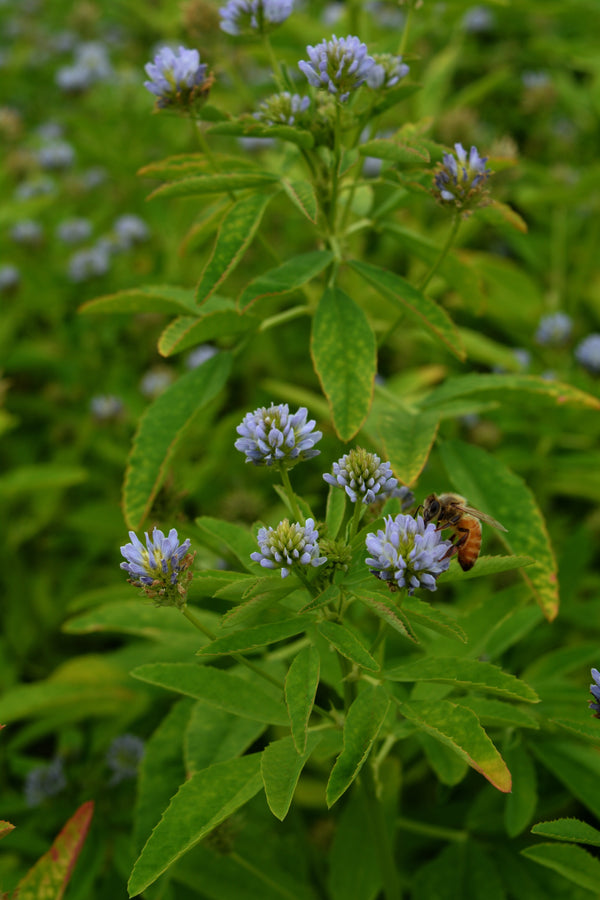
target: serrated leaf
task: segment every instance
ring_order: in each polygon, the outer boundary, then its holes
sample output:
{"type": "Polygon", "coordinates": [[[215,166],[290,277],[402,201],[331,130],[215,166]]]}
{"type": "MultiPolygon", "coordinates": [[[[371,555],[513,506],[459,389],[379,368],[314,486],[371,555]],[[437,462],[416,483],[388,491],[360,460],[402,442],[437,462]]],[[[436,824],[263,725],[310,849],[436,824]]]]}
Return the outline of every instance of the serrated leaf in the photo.
{"type": "Polygon", "coordinates": [[[209,705],[239,716],[262,722],[284,725],[288,723],[287,712],[283,703],[279,703],[253,683],[225,670],[184,663],[158,663],[144,665],[133,670],[131,674],[138,679],[197,699],[209,705]]]}
{"type": "Polygon", "coordinates": [[[221,352],[207,360],[202,366],[182,376],[154,401],[141,418],[129,457],[123,490],[123,504],[125,517],[128,527],[133,530],[139,528],[148,512],[164,478],[169,460],[179,438],[196,413],[207,404],[218,394],[225,384],[231,368],[232,358],[229,353],[221,352]]]}
{"type": "MultiPolygon", "coordinates": [[[[256,541],[246,528],[234,523],[206,516],[196,519],[196,524],[204,536],[206,545],[219,553],[225,552],[237,560],[246,568],[251,563],[250,554],[257,549],[256,541]]],[[[251,585],[251,581],[247,579],[247,586],[251,585]]]]}
{"type": "Polygon", "coordinates": [[[278,175],[266,172],[260,172],[245,171],[241,172],[214,173],[185,178],[159,187],[148,196],[148,201],[157,197],[170,197],[193,196],[214,193],[220,193],[266,186],[278,180],[278,175]]]}
{"type": "Polygon", "coordinates": [[[149,838],[135,864],[128,884],[129,896],[133,897],[142,892],[175,862],[225,819],[250,800],[263,787],[260,772],[260,754],[254,754],[218,763],[197,773],[182,785],[149,838]]]}
{"type": "Polygon", "coordinates": [[[89,476],[87,471],[80,467],[48,463],[33,463],[14,467],[0,476],[0,496],[8,499],[12,499],[21,495],[35,495],[41,492],[46,492],[68,488],[86,481],[89,476]]]}
{"type": "Polygon", "coordinates": [[[413,596],[404,598],[402,606],[403,611],[411,623],[422,625],[447,637],[467,643],[468,637],[456,620],[438,608],[413,596]]]}
{"type": "Polygon", "coordinates": [[[251,118],[241,120],[224,122],[207,129],[207,134],[225,134],[257,138],[280,139],[297,145],[305,149],[310,149],[314,144],[314,139],[311,132],[285,125],[268,125],[260,123],[251,118]]]}
{"type": "Polygon", "coordinates": [[[198,651],[196,655],[203,657],[219,656],[242,652],[249,652],[289,638],[304,632],[314,621],[313,616],[304,616],[296,615],[292,618],[282,621],[254,626],[242,629],[218,638],[198,651]]]}
{"type": "Polygon", "coordinates": [[[282,822],[289,810],[297,783],[303,768],[311,754],[321,739],[321,733],[312,733],[309,737],[303,753],[298,752],[293,740],[290,736],[271,742],[263,751],[261,755],[261,771],[267,802],[271,811],[282,822]]]}
{"type": "Polygon", "coordinates": [[[138,314],[152,312],[181,315],[188,315],[196,309],[194,290],[175,286],[163,285],[150,285],[122,291],[90,300],[79,307],[79,312],[85,314],[125,314],[138,314]]]}
{"type": "Polygon", "coordinates": [[[457,328],[445,311],[432,300],[400,276],[392,272],[370,264],[354,260],[350,262],[352,268],[384,296],[391,301],[399,312],[408,313],[412,319],[425,328],[460,360],[466,358],[457,328]]]}
{"type": "Polygon", "coordinates": [[[329,584],[326,588],[314,597],[299,610],[300,613],[312,612],[325,606],[337,603],[340,595],[340,588],[335,584],[329,584]]]}
{"type": "Polygon", "coordinates": [[[429,681],[446,684],[457,685],[463,688],[493,693],[511,699],[534,703],[540,700],[533,689],[515,676],[504,672],[498,667],[490,663],[467,659],[447,657],[425,657],[421,659],[385,670],[385,677],[391,681],[412,682],[429,681]]]}
{"type": "Polygon", "coordinates": [[[520,477],[505,467],[499,459],[476,446],[458,441],[446,441],[440,447],[443,462],[453,485],[467,500],[470,505],[490,514],[508,529],[508,533],[496,532],[510,552],[529,556],[536,560],[535,564],[521,570],[522,577],[531,588],[542,611],[548,620],[552,621],[557,614],[559,602],[556,561],[544,520],[531,491],[520,477]]]}
{"type": "Polygon", "coordinates": [[[312,224],[316,224],[318,211],[317,199],[314,186],[310,181],[302,180],[297,180],[291,181],[286,178],[282,178],[281,183],[284,190],[292,202],[300,211],[312,224]]]}
{"type": "Polygon", "coordinates": [[[439,417],[436,413],[413,410],[399,404],[385,408],[379,407],[375,419],[377,431],[387,459],[390,463],[395,476],[404,484],[410,485],[415,482],[426,464],[438,431],[439,417]]]}
{"type": "Polygon", "coordinates": [[[196,292],[197,303],[202,304],[208,300],[238,264],[246,251],[260,225],[262,217],[271,198],[272,194],[251,194],[236,201],[224,217],[220,226],[212,253],[203,270],[196,292]]]}
{"type": "Polygon", "coordinates": [[[435,702],[415,701],[401,704],[400,708],[403,715],[412,723],[422,728],[435,738],[450,747],[473,768],[481,773],[493,786],[506,793],[511,791],[511,778],[510,773],[503,759],[471,710],[446,700],[439,700],[435,702]]]}
{"type": "Polygon", "coordinates": [[[265,730],[268,726],[264,723],[238,717],[220,709],[195,701],[184,736],[184,754],[187,774],[203,770],[209,766],[241,755],[246,752],[265,730]]]}
{"type": "Polygon", "coordinates": [[[474,567],[465,573],[458,565],[453,565],[445,572],[439,576],[438,583],[457,582],[527,567],[535,564],[535,559],[529,556],[509,556],[496,555],[492,556],[479,556],[474,567]]]}
{"type": "Polygon", "coordinates": [[[13,896],[19,900],[39,900],[46,897],[56,900],[60,900],[63,896],[82,848],[87,836],[94,810],[94,801],[87,801],[80,806],[76,812],[66,823],[47,852],[42,856],[20,881],[13,896]]]}
{"type": "Polygon", "coordinates": [[[511,839],[522,833],[531,821],[536,809],[538,798],[536,768],[527,749],[521,743],[507,747],[504,752],[505,760],[511,772],[512,778],[512,792],[507,797],[504,812],[504,821],[507,833],[511,839]]]}
{"type": "Polygon", "coordinates": [[[492,223],[505,223],[509,225],[524,234],[528,232],[528,227],[523,217],[508,205],[494,198],[492,198],[488,206],[481,209],[482,218],[492,223]]]}
{"type": "Polygon", "coordinates": [[[600,880],[600,861],[583,848],[569,844],[551,843],[541,843],[521,850],[522,855],[556,872],[573,883],[590,891],[597,897],[600,880]]]}
{"type": "Polygon", "coordinates": [[[212,154],[212,159],[201,153],[188,153],[175,155],[153,163],[148,164],[139,169],[137,175],[167,180],[204,174],[215,171],[215,162],[221,170],[227,172],[256,169],[255,163],[240,156],[221,154],[212,154]]]}
{"type": "Polygon", "coordinates": [[[537,823],[531,828],[531,832],[542,836],[555,838],[562,841],[566,841],[590,844],[594,846],[600,846],[600,830],[578,819],[577,818],[560,818],[555,820],[537,823]]]}
{"type": "Polygon", "coordinates": [[[300,755],[305,752],[306,746],[308,724],[313,707],[320,674],[320,655],[314,646],[310,645],[301,649],[292,662],[285,679],[285,699],[289,715],[292,737],[297,751],[300,755]]]}
{"type": "Polygon", "coordinates": [[[311,338],[311,353],[315,369],[329,403],[336,432],[341,440],[349,440],[357,433],[367,416],[371,402],[376,366],[376,345],[375,338],[366,316],[350,297],[340,290],[334,288],[325,290],[315,313],[311,338]]]}
{"type": "MultiPolygon", "coordinates": [[[[277,604],[283,599],[299,588],[292,580],[282,579],[277,581],[267,576],[266,578],[254,579],[252,589],[243,591],[242,599],[238,605],[226,613],[222,620],[222,631],[232,628],[240,628],[252,626],[259,615],[263,617],[266,611],[277,604]]],[[[218,596],[227,597],[224,592],[220,592],[218,596]]]]}
{"type": "Polygon", "coordinates": [[[366,761],[386,716],[390,701],[382,687],[369,685],[360,692],[351,705],[347,712],[343,735],[344,743],[342,751],[337,758],[328,781],[326,792],[326,799],[328,807],[332,806],[352,784],[366,761]]]}
{"type": "Polygon", "coordinates": [[[279,296],[298,289],[315,277],[329,265],[333,258],[333,254],[328,251],[314,251],[290,258],[281,265],[257,277],[245,288],[238,301],[240,309],[244,311],[257,301],[267,296],[279,296]]]}
{"type": "Polygon", "coordinates": [[[196,315],[179,317],[169,324],[162,333],[158,342],[158,349],[162,356],[168,357],[194,346],[223,337],[227,337],[242,333],[255,327],[258,323],[253,317],[240,314],[232,301],[214,297],[196,311],[196,315]]]}
{"type": "Polygon", "coordinates": [[[4,820],[0,820],[0,839],[1,839],[8,835],[12,831],[14,830],[15,826],[8,822],[4,820]]]}
{"type": "Polygon", "coordinates": [[[380,668],[378,663],[371,655],[358,637],[348,628],[344,625],[329,621],[322,621],[317,627],[320,633],[340,654],[359,666],[369,671],[376,671],[380,668]]]}
{"type": "MultiPolygon", "coordinates": [[[[188,644],[195,649],[206,643],[206,637],[193,629],[178,609],[151,606],[138,598],[120,603],[111,603],[94,608],[65,622],[61,630],[69,634],[88,634],[98,632],[114,632],[134,635],[162,643],[176,642],[188,644]]],[[[197,614],[208,627],[216,627],[217,617],[198,610],[197,614]]]]}
{"type": "Polygon", "coordinates": [[[508,703],[488,697],[480,697],[468,696],[461,698],[461,705],[472,710],[483,725],[505,728],[509,727],[539,729],[538,721],[532,712],[527,708],[519,707],[512,703],[508,703]]]}
{"type": "Polygon", "coordinates": [[[387,597],[382,593],[370,591],[366,589],[353,590],[353,595],[376,615],[392,628],[414,643],[418,643],[418,640],[410,627],[410,623],[400,607],[394,604],[393,600],[387,597]]]}
{"type": "Polygon", "coordinates": [[[375,138],[359,145],[358,149],[361,155],[387,160],[400,165],[406,164],[410,166],[421,165],[430,161],[430,156],[425,148],[403,143],[396,139],[375,138]]]}
{"type": "Polygon", "coordinates": [[[481,374],[477,373],[449,378],[441,386],[434,389],[421,403],[422,408],[440,407],[449,402],[468,395],[481,395],[509,403],[513,402],[510,392],[523,392],[560,406],[571,404],[594,409],[600,409],[599,399],[571,385],[555,381],[549,381],[538,376],[513,374],[481,374]]]}

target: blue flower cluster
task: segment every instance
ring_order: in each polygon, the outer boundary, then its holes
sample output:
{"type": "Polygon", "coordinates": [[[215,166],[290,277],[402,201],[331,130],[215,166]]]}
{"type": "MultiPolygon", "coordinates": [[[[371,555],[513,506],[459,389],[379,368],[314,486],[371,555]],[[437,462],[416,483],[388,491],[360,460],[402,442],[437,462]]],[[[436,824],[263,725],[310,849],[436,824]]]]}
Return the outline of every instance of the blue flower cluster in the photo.
{"type": "Polygon", "coordinates": [[[25,784],[25,799],[28,807],[36,807],[42,804],[44,800],[60,793],[66,786],[67,782],[61,758],[58,757],[48,764],[34,768],[27,774],[25,784]]]}
{"type": "Polygon", "coordinates": [[[284,463],[288,468],[300,461],[317,456],[321,452],[313,447],[322,438],[322,433],[314,430],[315,420],[307,420],[307,408],[301,407],[291,416],[287,403],[260,408],[251,413],[247,413],[242,422],[236,429],[241,437],[235,441],[235,447],[246,455],[246,461],[258,466],[270,466],[277,463],[284,463]]]}
{"type": "Polygon", "coordinates": [[[313,87],[324,89],[338,98],[341,103],[347,100],[351,92],[364,83],[376,63],[374,58],[368,54],[367,46],[354,36],[337,38],[334,34],[329,41],[324,40],[315,46],[307,45],[308,61],[303,60],[298,63],[300,69],[313,87]]]}
{"type": "Polygon", "coordinates": [[[176,53],[171,47],[164,47],[159,50],[152,63],[146,64],[145,70],[151,80],[144,82],[145,87],[157,97],[157,108],[177,106],[183,108],[190,106],[194,101],[206,99],[213,81],[207,76],[207,65],[201,63],[198,51],[180,46],[176,53]]]}
{"type": "Polygon", "coordinates": [[[258,532],[257,539],[260,550],[252,553],[251,558],[265,568],[272,569],[280,569],[282,578],[288,577],[292,567],[309,565],[315,567],[322,565],[327,561],[326,557],[319,556],[318,533],[314,526],[314,519],[308,518],[304,525],[297,523],[290,523],[288,519],[281,521],[276,529],[263,527],[258,532]]]}
{"type": "Polygon", "coordinates": [[[184,608],[186,599],[186,590],[192,577],[190,569],[194,554],[188,553],[190,546],[190,538],[180,544],[176,529],[172,528],[167,538],[162,531],[155,527],[151,538],[145,532],[146,544],[145,548],[133,531],[128,532],[131,542],[121,547],[121,553],[127,562],[121,562],[120,567],[129,573],[131,583],[142,588],[146,595],[154,599],[158,605],[169,605],[184,608]]]}
{"type": "Polygon", "coordinates": [[[590,691],[594,698],[594,702],[589,702],[589,708],[595,710],[594,715],[596,718],[600,718],[600,672],[595,668],[591,668],[591,674],[595,683],[590,686],[590,691]]]}
{"type": "Polygon", "coordinates": [[[535,339],[537,343],[543,346],[561,346],[568,342],[571,335],[573,324],[571,317],[561,311],[543,316],[540,320],[535,335],[535,339]]]}
{"type": "Polygon", "coordinates": [[[324,474],[323,478],[327,483],[344,489],[349,498],[353,503],[360,502],[371,505],[376,500],[397,495],[398,481],[393,475],[389,462],[382,462],[378,455],[360,448],[355,448],[333,464],[333,474],[324,474]]]}
{"type": "Polygon", "coordinates": [[[455,155],[446,152],[443,156],[443,162],[440,166],[434,178],[434,196],[443,204],[450,204],[467,212],[478,206],[486,205],[487,197],[484,188],[491,171],[486,168],[487,157],[480,157],[476,147],[472,146],[468,154],[460,142],[454,145],[455,155]]]}
{"type": "Polygon", "coordinates": [[[131,734],[123,734],[114,738],[106,754],[106,761],[108,768],[113,772],[109,784],[114,785],[126,779],[136,778],[140,763],[144,755],[145,745],[143,739],[131,734]]]}
{"type": "Polygon", "coordinates": [[[416,519],[409,515],[400,514],[394,518],[390,516],[385,517],[385,527],[367,535],[366,540],[367,551],[372,555],[366,559],[366,563],[370,568],[372,573],[395,589],[407,587],[409,595],[419,586],[434,592],[437,588],[436,578],[449,567],[452,548],[452,541],[442,540],[441,533],[432,522],[425,526],[423,517],[419,515],[416,519]]]}
{"type": "Polygon", "coordinates": [[[291,14],[293,7],[293,0],[230,0],[218,11],[221,18],[220,28],[231,35],[249,34],[256,33],[265,34],[286,20],[291,14]]]}
{"type": "Polygon", "coordinates": [[[596,374],[600,373],[600,334],[595,333],[589,335],[580,342],[575,349],[575,357],[580,364],[591,373],[596,374]]]}
{"type": "Polygon", "coordinates": [[[296,125],[302,125],[305,118],[302,114],[307,113],[311,102],[309,97],[287,92],[281,92],[270,97],[261,103],[258,110],[254,115],[257,120],[270,125],[282,124],[291,126],[296,125]]]}

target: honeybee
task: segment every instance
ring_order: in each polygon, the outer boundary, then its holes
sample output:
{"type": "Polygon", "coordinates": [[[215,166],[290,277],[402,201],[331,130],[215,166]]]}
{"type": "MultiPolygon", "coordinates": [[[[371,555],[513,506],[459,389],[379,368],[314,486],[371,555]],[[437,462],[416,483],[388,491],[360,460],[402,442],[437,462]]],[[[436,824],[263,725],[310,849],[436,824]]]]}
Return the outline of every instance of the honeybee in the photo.
{"type": "Polygon", "coordinates": [[[423,517],[426,525],[432,521],[437,521],[437,530],[451,528],[453,546],[448,550],[447,556],[457,555],[458,562],[464,571],[470,570],[474,565],[479,555],[481,544],[481,521],[499,530],[506,532],[506,528],[493,518],[478,510],[467,505],[465,497],[452,493],[445,493],[438,495],[432,493],[425,500],[423,504],[423,517]]]}

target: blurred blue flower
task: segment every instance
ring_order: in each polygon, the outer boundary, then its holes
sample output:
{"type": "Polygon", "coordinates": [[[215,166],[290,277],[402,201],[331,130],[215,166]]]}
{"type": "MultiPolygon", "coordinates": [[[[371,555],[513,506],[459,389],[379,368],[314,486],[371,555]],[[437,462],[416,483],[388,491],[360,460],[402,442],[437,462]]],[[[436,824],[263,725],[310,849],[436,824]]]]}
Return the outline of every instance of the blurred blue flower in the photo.
{"type": "Polygon", "coordinates": [[[535,339],[537,343],[543,346],[561,346],[568,342],[571,335],[573,324],[571,317],[562,312],[555,312],[541,317],[535,335],[535,339]]]}
{"type": "Polygon", "coordinates": [[[348,98],[351,92],[364,83],[376,61],[368,54],[366,45],[354,36],[338,38],[334,35],[329,41],[325,40],[315,46],[307,46],[309,61],[302,60],[297,64],[313,87],[324,89],[333,94],[342,102],[348,98]]]}
{"type": "Polygon", "coordinates": [[[192,370],[197,368],[209,359],[218,353],[218,349],[208,344],[204,344],[195,348],[187,355],[185,363],[187,368],[192,370]]]}
{"type": "Polygon", "coordinates": [[[44,234],[42,225],[34,220],[26,219],[15,223],[10,232],[11,238],[17,243],[29,246],[35,246],[41,243],[44,234]]]}
{"type": "Polygon", "coordinates": [[[156,368],[148,371],[142,378],[139,385],[141,393],[147,398],[154,399],[164,392],[173,381],[173,373],[167,368],[156,368]]]}
{"type": "Polygon", "coordinates": [[[589,708],[595,710],[594,715],[596,718],[600,718],[600,672],[595,668],[591,668],[591,675],[595,683],[590,686],[590,690],[596,702],[589,702],[589,708]]]}
{"type": "Polygon", "coordinates": [[[513,354],[521,370],[526,371],[530,367],[531,363],[531,355],[530,351],[525,348],[513,348],[513,354]]]}
{"type": "Polygon", "coordinates": [[[106,762],[109,768],[113,773],[109,783],[114,785],[126,779],[136,778],[139,766],[144,755],[145,743],[141,738],[131,734],[124,734],[114,738],[109,747],[106,756],[106,762]]]}
{"type": "Polygon", "coordinates": [[[481,5],[477,5],[466,10],[461,22],[461,26],[465,32],[473,34],[485,33],[493,30],[495,26],[495,18],[492,12],[487,6],[481,5]]]}
{"type": "Polygon", "coordinates": [[[452,205],[467,212],[478,206],[484,205],[488,202],[484,186],[492,170],[486,168],[487,157],[480,157],[476,147],[472,146],[468,154],[460,143],[454,144],[455,154],[445,153],[435,175],[433,193],[439,203],[452,205]]]}
{"type": "Polygon", "coordinates": [[[293,9],[293,0],[230,0],[218,10],[221,17],[220,27],[224,31],[232,35],[256,33],[264,34],[283,22],[289,17],[293,9]]]}
{"type": "Polygon", "coordinates": [[[287,92],[281,92],[268,98],[261,103],[258,110],[254,115],[257,120],[270,125],[282,124],[291,126],[296,125],[309,124],[310,117],[302,115],[309,110],[311,101],[309,97],[287,92]]]}
{"type": "Polygon", "coordinates": [[[92,224],[88,219],[82,218],[73,218],[65,220],[59,224],[56,230],[57,237],[65,244],[73,245],[87,240],[92,235],[92,224]]]}
{"type": "Polygon", "coordinates": [[[63,761],[58,757],[48,764],[34,768],[27,774],[24,788],[26,804],[30,807],[36,807],[42,804],[44,800],[61,792],[66,786],[67,782],[63,767],[63,761]]]}
{"type": "Polygon", "coordinates": [[[147,224],[138,216],[134,214],[124,214],[117,219],[113,225],[113,229],[117,237],[117,242],[119,249],[127,250],[136,244],[144,242],[149,239],[149,230],[147,224]]]}
{"type": "Polygon", "coordinates": [[[38,163],[42,169],[49,170],[63,170],[72,166],[75,160],[75,151],[71,144],[65,141],[53,141],[40,148],[37,154],[38,163]]]}
{"type": "Polygon", "coordinates": [[[63,128],[58,122],[49,121],[39,125],[35,130],[36,135],[43,141],[56,141],[63,137],[63,128]]]}
{"type": "Polygon", "coordinates": [[[71,256],[68,262],[67,270],[69,279],[77,284],[103,275],[107,273],[110,267],[110,255],[102,244],[89,248],[80,250],[71,256]]]}
{"type": "Polygon", "coordinates": [[[281,521],[276,529],[263,527],[258,532],[257,539],[260,550],[252,553],[251,558],[265,568],[272,569],[280,569],[282,578],[288,577],[293,566],[309,566],[317,567],[327,562],[326,557],[319,557],[318,532],[314,526],[314,519],[308,518],[304,525],[297,523],[290,523],[288,519],[281,521]]]}
{"type": "Polygon", "coordinates": [[[42,176],[34,179],[21,182],[15,189],[15,197],[20,200],[27,200],[36,197],[52,194],[56,188],[56,183],[50,176],[42,176]]]}
{"type": "Polygon", "coordinates": [[[98,421],[108,421],[113,420],[119,417],[123,410],[123,403],[121,399],[113,395],[96,395],[90,399],[90,410],[94,418],[98,421]]]}
{"type": "Polygon", "coordinates": [[[9,292],[17,287],[20,282],[20,270],[14,265],[7,264],[0,267],[0,291],[5,292],[9,292]]]}
{"type": "Polygon", "coordinates": [[[433,592],[437,589],[436,578],[449,567],[452,542],[441,538],[441,533],[432,522],[425,526],[423,517],[419,515],[416,519],[409,515],[398,514],[395,518],[389,516],[385,517],[385,527],[367,535],[366,540],[367,551],[372,555],[365,560],[372,573],[395,588],[407,587],[409,595],[419,586],[433,592]]]}
{"type": "Polygon", "coordinates": [[[246,461],[258,466],[270,466],[276,463],[283,463],[287,466],[291,466],[302,460],[314,457],[321,452],[313,447],[322,438],[322,433],[314,430],[315,420],[307,421],[307,409],[302,407],[290,416],[288,404],[280,404],[260,408],[251,413],[247,413],[242,422],[236,429],[241,436],[234,444],[235,448],[246,455],[246,461]]]}
{"type": "Polygon", "coordinates": [[[402,57],[389,54],[374,54],[375,65],[369,70],[366,80],[368,86],[373,89],[389,88],[394,87],[409,73],[409,66],[402,62],[402,57]]]}
{"type": "Polygon", "coordinates": [[[89,88],[93,82],[89,72],[82,66],[70,65],[61,67],[55,73],[55,83],[65,94],[78,94],[83,92],[89,88]]]}
{"type": "Polygon", "coordinates": [[[187,106],[197,98],[202,99],[206,96],[212,82],[207,76],[207,65],[200,62],[199,51],[180,46],[176,52],[170,47],[164,46],[157,53],[152,63],[146,64],[145,70],[151,80],[144,82],[144,86],[157,97],[157,107],[162,108],[175,105],[183,107],[187,106]]]}
{"type": "Polygon", "coordinates": [[[392,472],[390,462],[382,462],[378,455],[360,448],[355,448],[333,464],[333,474],[324,474],[323,479],[329,484],[343,489],[353,503],[359,502],[370,504],[380,499],[395,496],[398,483],[392,472]]]}
{"type": "Polygon", "coordinates": [[[84,188],[88,189],[92,189],[105,183],[107,179],[107,172],[103,167],[98,166],[92,167],[86,170],[82,173],[81,178],[84,188]]]}
{"type": "Polygon", "coordinates": [[[119,566],[130,574],[129,583],[139,587],[159,605],[176,606],[180,608],[185,607],[186,591],[192,576],[190,569],[195,554],[188,553],[191,543],[189,538],[180,545],[177,530],[172,528],[166,538],[162,531],[155,527],[151,537],[145,532],[146,544],[145,548],[133,531],[128,532],[131,542],[121,547],[121,553],[126,561],[119,566]]]}
{"type": "Polygon", "coordinates": [[[582,366],[592,373],[596,374],[600,372],[600,334],[595,333],[589,335],[579,343],[575,349],[575,358],[582,366]]]}
{"type": "Polygon", "coordinates": [[[87,72],[88,84],[105,81],[112,77],[113,71],[107,48],[104,44],[98,41],[83,42],[76,47],[74,53],[74,62],[75,66],[87,72]]]}

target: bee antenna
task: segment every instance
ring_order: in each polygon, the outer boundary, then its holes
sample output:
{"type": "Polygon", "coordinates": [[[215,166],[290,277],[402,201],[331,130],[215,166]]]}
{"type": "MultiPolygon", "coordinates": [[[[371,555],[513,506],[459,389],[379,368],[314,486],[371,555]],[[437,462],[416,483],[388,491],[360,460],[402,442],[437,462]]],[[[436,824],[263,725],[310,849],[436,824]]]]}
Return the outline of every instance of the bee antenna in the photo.
{"type": "Polygon", "coordinates": [[[415,511],[415,515],[416,517],[419,513],[419,512],[423,510],[423,505],[421,502],[417,507],[415,511]]]}

